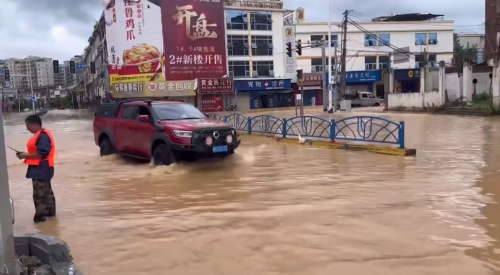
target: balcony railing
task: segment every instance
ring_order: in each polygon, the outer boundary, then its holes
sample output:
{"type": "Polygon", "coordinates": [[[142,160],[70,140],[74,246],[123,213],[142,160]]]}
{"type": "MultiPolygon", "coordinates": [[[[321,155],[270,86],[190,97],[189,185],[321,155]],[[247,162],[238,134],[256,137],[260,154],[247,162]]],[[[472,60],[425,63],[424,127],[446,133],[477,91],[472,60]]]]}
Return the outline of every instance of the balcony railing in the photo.
{"type": "Polygon", "coordinates": [[[258,0],[254,1],[248,0],[224,0],[224,2],[225,6],[236,7],[241,7],[258,8],[279,9],[283,9],[283,1],[281,0],[258,0]]]}

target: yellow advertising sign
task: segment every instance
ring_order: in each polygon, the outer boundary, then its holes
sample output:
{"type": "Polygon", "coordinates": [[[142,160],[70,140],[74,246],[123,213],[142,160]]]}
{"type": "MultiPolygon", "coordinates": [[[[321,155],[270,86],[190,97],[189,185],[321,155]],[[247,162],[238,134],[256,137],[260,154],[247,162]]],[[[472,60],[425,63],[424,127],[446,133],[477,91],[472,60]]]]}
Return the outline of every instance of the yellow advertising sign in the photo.
{"type": "Polygon", "coordinates": [[[163,75],[162,73],[157,73],[155,76],[155,73],[147,73],[145,74],[134,74],[128,75],[110,74],[110,85],[113,86],[116,84],[127,83],[139,83],[149,82],[154,77],[156,81],[160,80],[164,80],[163,75]]]}
{"type": "Polygon", "coordinates": [[[172,97],[191,96],[195,96],[196,80],[184,81],[174,81],[157,80],[153,81],[148,81],[140,82],[138,81],[126,83],[122,82],[118,84],[112,85],[112,91],[114,98],[130,98],[153,97],[172,97]]]}

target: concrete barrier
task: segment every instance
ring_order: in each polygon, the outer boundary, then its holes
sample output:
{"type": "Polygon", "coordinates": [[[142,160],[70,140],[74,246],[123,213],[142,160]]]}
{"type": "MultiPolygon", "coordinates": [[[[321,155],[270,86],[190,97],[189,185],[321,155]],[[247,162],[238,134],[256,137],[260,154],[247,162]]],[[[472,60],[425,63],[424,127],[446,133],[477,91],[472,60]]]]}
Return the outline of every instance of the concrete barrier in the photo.
{"type": "Polygon", "coordinates": [[[38,234],[26,234],[24,235],[18,235],[14,237],[15,247],[15,251],[20,260],[22,266],[29,266],[33,267],[37,275],[83,275],[73,263],[73,258],[70,252],[69,246],[65,242],[58,238],[50,236],[38,234]]]}

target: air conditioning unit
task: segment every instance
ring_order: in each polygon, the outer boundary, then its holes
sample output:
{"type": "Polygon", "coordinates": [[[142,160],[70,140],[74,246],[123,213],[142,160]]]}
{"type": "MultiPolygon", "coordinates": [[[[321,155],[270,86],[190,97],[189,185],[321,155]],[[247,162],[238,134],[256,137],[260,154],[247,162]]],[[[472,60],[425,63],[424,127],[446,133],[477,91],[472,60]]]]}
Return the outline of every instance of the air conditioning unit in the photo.
{"type": "Polygon", "coordinates": [[[253,77],[258,77],[259,75],[257,71],[253,71],[253,75],[252,73],[253,77]]]}
{"type": "Polygon", "coordinates": [[[270,76],[274,77],[275,76],[274,71],[275,70],[270,70],[269,73],[270,76]]]}
{"type": "Polygon", "coordinates": [[[228,76],[230,77],[234,77],[234,72],[230,71],[229,73],[228,71],[228,76]]]}

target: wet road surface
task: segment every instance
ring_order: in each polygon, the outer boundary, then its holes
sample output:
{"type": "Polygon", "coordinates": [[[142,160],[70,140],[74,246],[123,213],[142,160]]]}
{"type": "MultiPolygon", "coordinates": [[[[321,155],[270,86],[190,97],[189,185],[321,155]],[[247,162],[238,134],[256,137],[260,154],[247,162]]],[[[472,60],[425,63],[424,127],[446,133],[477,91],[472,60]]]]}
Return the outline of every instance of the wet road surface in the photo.
{"type": "MultiPolygon", "coordinates": [[[[500,274],[500,208],[497,204],[500,200],[500,122],[498,118],[440,116],[421,114],[379,114],[396,121],[404,120],[406,124],[407,147],[418,149],[416,158],[380,155],[364,152],[316,149],[277,143],[265,138],[244,136],[242,145],[232,157],[221,160],[156,168],[146,164],[130,163],[118,157],[100,158],[93,140],[92,117],[88,112],[67,111],[51,111],[44,118],[44,126],[52,130],[58,146],[56,173],[53,184],[57,199],[58,217],[42,224],[34,225],[31,182],[25,178],[25,168],[10,151],[8,157],[11,192],[16,204],[16,233],[36,231],[60,237],[70,245],[77,264],[85,274],[99,275],[130,274],[220,275],[351,274],[406,274],[500,274]]],[[[5,118],[6,144],[23,150],[29,135],[22,124],[23,116],[15,115],[5,118]]],[[[279,116],[294,116],[294,110],[275,113],[279,116]]],[[[307,110],[308,114],[324,114],[319,110],[307,110]]]]}

